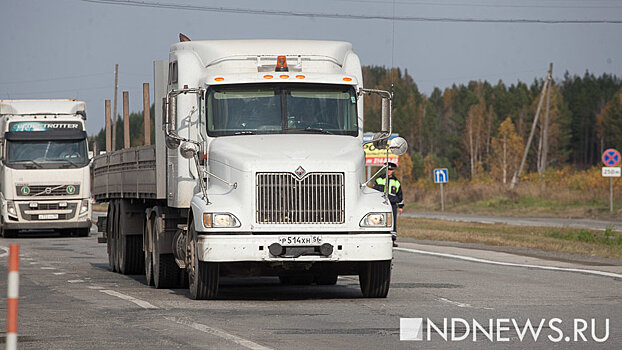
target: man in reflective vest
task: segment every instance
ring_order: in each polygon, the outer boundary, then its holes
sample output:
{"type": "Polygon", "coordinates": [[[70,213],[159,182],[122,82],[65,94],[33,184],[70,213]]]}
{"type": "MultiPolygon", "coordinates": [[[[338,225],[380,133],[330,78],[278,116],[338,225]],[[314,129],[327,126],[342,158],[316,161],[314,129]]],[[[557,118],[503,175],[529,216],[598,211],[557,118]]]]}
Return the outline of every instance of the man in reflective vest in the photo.
{"type": "MultiPolygon", "coordinates": [[[[395,169],[397,168],[397,164],[390,162],[388,164],[388,197],[392,207],[393,215],[393,230],[392,232],[393,246],[397,248],[396,240],[397,236],[396,225],[398,211],[400,215],[403,210],[404,203],[402,194],[401,183],[393,174],[395,169]]],[[[385,190],[386,178],[383,176],[377,178],[373,188],[384,193],[385,190]]]]}

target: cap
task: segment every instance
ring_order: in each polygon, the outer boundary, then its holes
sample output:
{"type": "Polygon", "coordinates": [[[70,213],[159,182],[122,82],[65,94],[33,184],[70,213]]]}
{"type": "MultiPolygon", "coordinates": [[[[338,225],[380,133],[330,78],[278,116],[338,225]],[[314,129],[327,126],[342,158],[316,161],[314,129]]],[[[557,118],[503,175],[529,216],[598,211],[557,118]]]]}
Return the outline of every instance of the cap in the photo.
{"type": "Polygon", "coordinates": [[[397,168],[397,164],[396,164],[392,162],[388,162],[388,168],[389,170],[393,170],[397,168]]]}

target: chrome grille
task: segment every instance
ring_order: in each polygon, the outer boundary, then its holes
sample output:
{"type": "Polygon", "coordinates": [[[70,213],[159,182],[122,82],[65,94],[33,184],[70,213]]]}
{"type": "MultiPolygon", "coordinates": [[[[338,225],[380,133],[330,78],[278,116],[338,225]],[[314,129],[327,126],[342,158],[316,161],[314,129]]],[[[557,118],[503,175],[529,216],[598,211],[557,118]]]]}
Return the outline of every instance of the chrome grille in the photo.
{"type": "Polygon", "coordinates": [[[345,219],[344,173],[310,173],[300,179],[292,173],[256,173],[256,217],[257,223],[264,224],[335,224],[344,223],[345,219]]]}
{"type": "Polygon", "coordinates": [[[80,191],[80,185],[16,185],[16,191],[17,195],[22,196],[38,197],[53,196],[61,196],[78,195],[80,191]],[[72,187],[68,190],[68,187],[72,187]]]}

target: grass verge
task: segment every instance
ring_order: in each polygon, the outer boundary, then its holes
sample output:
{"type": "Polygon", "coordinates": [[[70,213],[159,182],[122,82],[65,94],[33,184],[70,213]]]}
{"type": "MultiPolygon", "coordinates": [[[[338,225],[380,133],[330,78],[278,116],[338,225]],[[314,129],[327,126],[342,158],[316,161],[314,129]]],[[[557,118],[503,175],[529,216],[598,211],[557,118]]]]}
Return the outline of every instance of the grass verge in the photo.
{"type": "Polygon", "coordinates": [[[599,231],[582,229],[499,225],[457,222],[452,222],[430,219],[399,218],[398,223],[399,227],[398,231],[400,237],[409,237],[417,239],[460,242],[467,243],[477,243],[498,246],[507,246],[536,249],[547,251],[599,256],[622,259],[622,234],[617,233],[610,229],[599,231]]]}

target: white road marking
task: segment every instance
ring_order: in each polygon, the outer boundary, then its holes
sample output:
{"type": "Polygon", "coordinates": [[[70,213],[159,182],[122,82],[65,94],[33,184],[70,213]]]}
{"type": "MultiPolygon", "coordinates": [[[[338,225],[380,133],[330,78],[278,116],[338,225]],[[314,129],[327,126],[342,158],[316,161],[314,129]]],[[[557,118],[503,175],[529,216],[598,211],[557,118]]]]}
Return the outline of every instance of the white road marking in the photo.
{"type": "Polygon", "coordinates": [[[472,308],[472,306],[470,304],[462,303],[454,301],[444,298],[438,298],[439,301],[445,302],[462,308],[472,308]]]}
{"type": "Polygon", "coordinates": [[[87,288],[91,289],[98,290],[104,289],[104,287],[96,286],[88,286],[87,288]]]}
{"type": "Polygon", "coordinates": [[[465,308],[473,308],[477,309],[494,310],[494,308],[482,307],[475,307],[470,304],[457,302],[444,298],[440,297],[442,298],[438,298],[439,301],[447,303],[454,305],[458,307],[465,308]]]}
{"type": "Polygon", "coordinates": [[[66,282],[71,283],[83,283],[84,281],[85,280],[77,279],[75,280],[69,280],[66,282]]]}
{"type": "Polygon", "coordinates": [[[51,267],[41,267],[42,270],[54,270],[57,268],[51,267]]]}
{"type": "Polygon", "coordinates": [[[571,272],[575,272],[615,278],[622,278],[622,274],[593,270],[570,268],[565,268],[559,267],[538,265],[503,262],[477,258],[453,254],[430,252],[416,249],[400,248],[393,248],[396,250],[406,252],[428,255],[450,258],[474,262],[505,266],[518,267],[530,268],[555,271],[571,272]]]}
{"type": "Polygon", "coordinates": [[[222,330],[211,327],[191,321],[186,319],[175,317],[164,317],[168,320],[174,322],[178,324],[184,325],[199,331],[217,336],[227,340],[235,343],[246,348],[254,350],[272,350],[272,349],[253,342],[251,341],[226,332],[222,330]]]}
{"type": "Polygon", "coordinates": [[[5,247],[1,246],[3,247],[0,247],[0,250],[4,251],[0,253],[0,257],[3,257],[8,256],[9,250],[9,248],[5,247]]]}
{"type": "Polygon", "coordinates": [[[56,275],[64,275],[67,273],[63,272],[56,272],[52,274],[56,275]]]}
{"type": "Polygon", "coordinates": [[[112,290],[99,290],[100,292],[113,296],[117,297],[121,299],[129,301],[145,309],[158,309],[158,307],[153,305],[146,301],[135,298],[112,290]]]}

